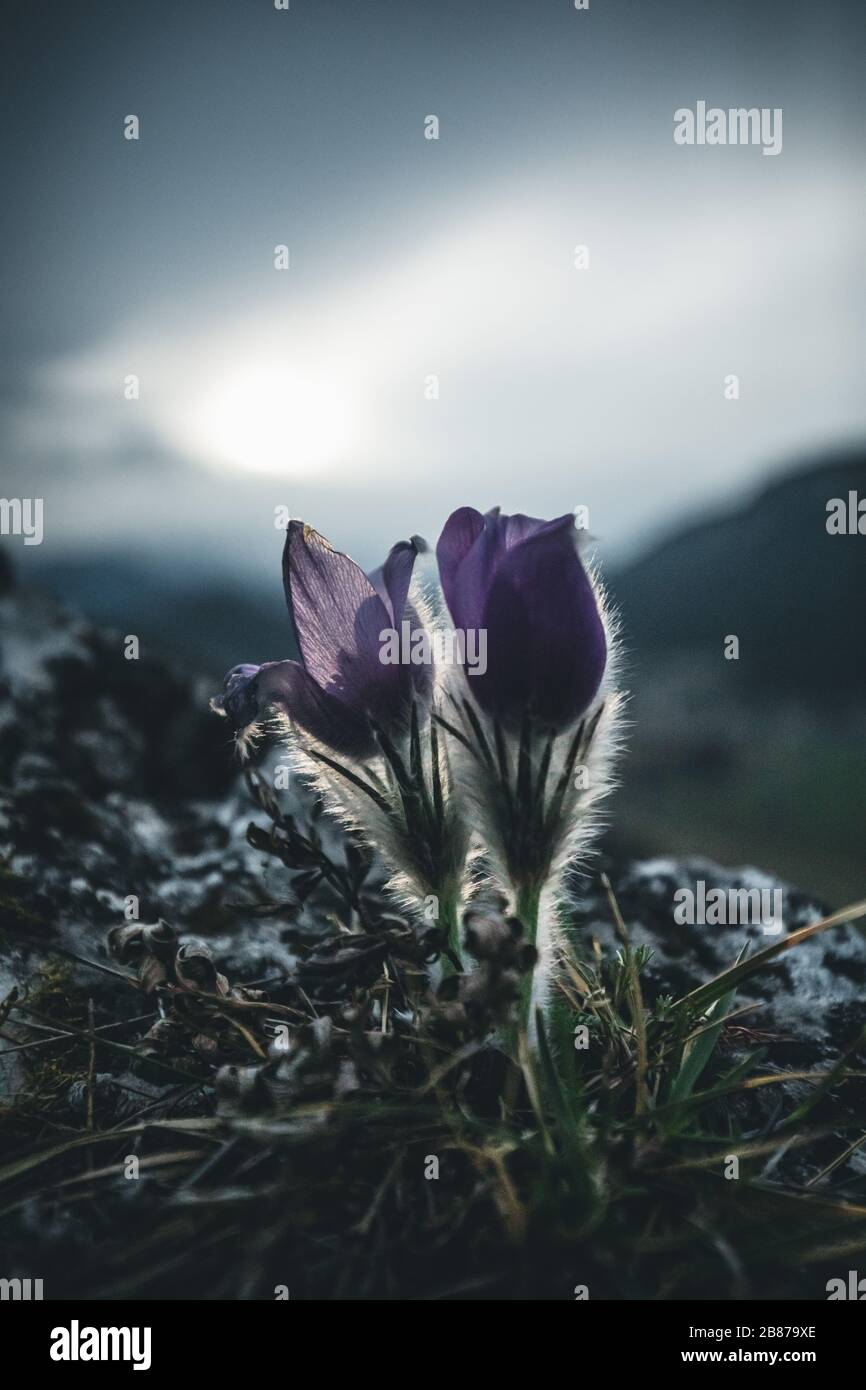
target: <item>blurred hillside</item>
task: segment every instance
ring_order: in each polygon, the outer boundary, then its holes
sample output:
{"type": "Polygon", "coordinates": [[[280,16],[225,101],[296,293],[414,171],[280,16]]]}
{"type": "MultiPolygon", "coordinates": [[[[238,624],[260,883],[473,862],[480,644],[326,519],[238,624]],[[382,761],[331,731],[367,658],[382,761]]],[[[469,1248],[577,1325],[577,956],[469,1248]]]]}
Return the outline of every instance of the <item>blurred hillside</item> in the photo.
{"type": "Polygon", "coordinates": [[[690,661],[717,668],[724,635],[735,634],[740,638],[740,662],[725,663],[726,675],[746,692],[784,693],[807,699],[827,697],[837,704],[866,693],[866,647],[862,617],[856,611],[856,601],[866,599],[866,536],[836,536],[826,532],[827,501],[855,491],[866,500],[866,454],[849,454],[787,476],[761,491],[748,505],[675,534],[611,579],[624,613],[627,639],[640,668],[660,657],[686,652],[690,661]]]}
{"type": "Polygon", "coordinates": [[[863,896],[866,883],[864,804],[866,789],[866,536],[827,534],[827,501],[853,491],[866,498],[866,455],[849,453],[816,464],[762,490],[749,504],[675,534],[608,580],[623,617],[633,724],[630,753],[612,812],[613,840],[631,851],[720,854],[729,862],[753,862],[795,877],[835,903],[863,896]],[[725,660],[725,638],[739,637],[739,659],[725,660]]]}

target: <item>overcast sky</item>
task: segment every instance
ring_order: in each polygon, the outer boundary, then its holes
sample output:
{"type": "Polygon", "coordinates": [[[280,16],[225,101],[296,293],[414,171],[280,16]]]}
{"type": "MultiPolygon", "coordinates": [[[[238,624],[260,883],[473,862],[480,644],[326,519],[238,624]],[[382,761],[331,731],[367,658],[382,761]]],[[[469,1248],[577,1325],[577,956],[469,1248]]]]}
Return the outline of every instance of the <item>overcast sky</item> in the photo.
{"type": "Polygon", "coordinates": [[[44,559],[76,547],[155,549],[213,568],[269,568],[279,547],[272,510],[282,503],[370,564],[399,535],[435,534],[449,510],[464,503],[554,515],[584,503],[604,552],[621,556],[686,514],[741,494],[793,460],[865,437],[864,348],[863,5],[850,3],[593,0],[585,13],[566,0],[503,3],[293,0],[285,13],[268,0],[94,1],[85,5],[12,3],[3,47],[0,402],[4,494],[45,497],[44,559]],[[674,110],[697,104],[783,109],[783,152],[768,158],[759,147],[680,147],[673,142],[674,110]],[[140,140],[122,138],[126,115],[140,117],[140,140]],[[289,245],[290,269],[274,269],[274,246],[289,245]],[[724,400],[725,376],[739,376],[740,400],[724,400]],[[124,378],[139,376],[140,400],[124,400],[124,378]],[[588,246],[589,268],[574,269],[574,246],[588,246]],[[427,116],[439,118],[439,140],[423,138],[427,116]]]}

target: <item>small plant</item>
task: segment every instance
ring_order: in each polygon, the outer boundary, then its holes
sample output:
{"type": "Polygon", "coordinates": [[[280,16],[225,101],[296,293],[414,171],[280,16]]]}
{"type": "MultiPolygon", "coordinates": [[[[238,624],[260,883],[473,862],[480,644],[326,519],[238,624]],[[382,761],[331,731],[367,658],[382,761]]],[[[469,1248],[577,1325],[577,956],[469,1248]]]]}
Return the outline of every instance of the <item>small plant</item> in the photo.
{"type": "Polygon", "coordinates": [[[236,666],[213,707],[231,720],[243,755],[265,729],[286,741],[299,771],[316,790],[331,813],[386,859],[395,898],[422,922],[433,917],[445,932],[445,964],[462,971],[467,963],[458,927],[462,907],[478,890],[502,891],[537,955],[536,968],[521,990],[520,1025],[533,1038],[535,1007],[547,1008],[558,967],[560,933],[557,925],[565,868],[591,841],[595,809],[609,787],[620,697],[615,687],[615,626],[606,611],[597,576],[581,562],[574,518],[570,513],[551,522],[462,508],[449,518],[436,549],[442,590],[431,597],[411,582],[422,543],[416,540],[395,545],[381,570],[368,577],[306,524],[289,523],[283,559],[284,588],[302,660],[236,666]],[[400,630],[406,661],[392,661],[390,638],[400,630]],[[442,659],[454,634],[461,636],[456,659],[442,659]],[[446,610],[457,627],[445,630],[446,610]],[[470,649],[485,659],[468,662],[470,649]]]}

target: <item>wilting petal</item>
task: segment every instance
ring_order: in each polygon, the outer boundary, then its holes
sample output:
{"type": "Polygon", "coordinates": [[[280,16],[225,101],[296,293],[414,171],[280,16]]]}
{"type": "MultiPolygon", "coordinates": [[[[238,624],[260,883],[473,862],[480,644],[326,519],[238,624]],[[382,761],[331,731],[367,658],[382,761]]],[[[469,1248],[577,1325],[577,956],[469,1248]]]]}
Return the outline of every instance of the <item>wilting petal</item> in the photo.
{"type": "Polygon", "coordinates": [[[587,710],[600,686],[606,662],[606,637],[592,587],[578,556],[573,516],[569,515],[541,525],[507,551],[496,566],[481,624],[487,631],[487,673],[467,678],[480,703],[491,712],[507,717],[519,717],[527,709],[543,723],[559,729],[587,710]]]}
{"type": "Polygon", "coordinates": [[[211,700],[211,708],[227,717],[235,730],[240,730],[258,721],[258,708],[255,695],[255,678],[261,669],[259,665],[247,664],[240,664],[231,669],[224,679],[223,692],[211,700]]]}
{"type": "Polygon", "coordinates": [[[368,722],[363,716],[332,695],[322,690],[299,663],[285,661],[262,668],[260,676],[260,699],[268,705],[283,709],[293,721],[312,737],[339,752],[354,757],[362,757],[374,750],[375,744],[368,722]]]}
{"type": "Polygon", "coordinates": [[[363,571],[347,556],[333,549],[324,537],[303,523],[294,521],[289,524],[283,556],[284,587],[305,669],[321,689],[359,712],[375,709],[383,717],[394,713],[407,682],[400,666],[383,664],[380,660],[382,631],[393,626],[390,613],[363,571]]]}
{"type": "Polygon", "coordinates": [[[370,582],[388,609],[393,627],[398,628],[405,614],[406,602],[416,558],[427,546],[420,537],[413,537],[411,541],[397,543],[391,550],[384,564],[369,575],[370,582]]]}
{"type": "Polygon", "coordinates": [[[299,663],[291,660],[255,666],[238,666],[228,673],[223,694],[211,703],[226,714],[237,732],[262,721],[271,713],[277,711],[287,716],[316,739],[343,753],[353,756],[362,756],[373,748],[374,742],[367,722],[341,702],[319,688],[299,663]]]}

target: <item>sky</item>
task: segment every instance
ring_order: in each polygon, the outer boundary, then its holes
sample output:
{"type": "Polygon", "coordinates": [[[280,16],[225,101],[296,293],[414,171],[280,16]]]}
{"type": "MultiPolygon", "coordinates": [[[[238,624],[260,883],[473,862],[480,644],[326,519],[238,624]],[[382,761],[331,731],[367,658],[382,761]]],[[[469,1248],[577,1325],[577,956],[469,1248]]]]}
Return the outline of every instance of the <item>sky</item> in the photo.
{"type": "Polygon", "coordinates": [[[582,12],[569,0],[522,3],[332,3],[296,0],[279,12],[271,0],[94,0],[85,7],[54,1],[8,5],[2,57],[0,259],[0,441],[3,495],[44,497],[45,537],[38,559],[119,551],[218,574],[269,574],[280,552],[275,507],[304,518],[370,567],[402,535],[435,536],[451,509],[466,504],[552,516],[585,505],[603,554],[622,558],[701,510],[734,500],[789,466],[866,437],[863,115],[864,19],[859,3],[595,0],[582,12]],[[767,157],[759,146],[679,146],[673,140],[675,110],[698,103],[783,110],[783,150],[767,157]],[[127,115],[139,116],[139,140],[123,138],[127,115]],[[289,269],[275,269],[275,246],[288,246],[289,269]],[[729,375],[739,377],[739,399],[724,397],[729,375]],[[138,377],[139,399],[124,398],[128,376],[138,377]],[[575,268],[575,247],[587,247],[588,266],[575,268]],[[424,138],[435,115],[439,139],[424,138]]]}

